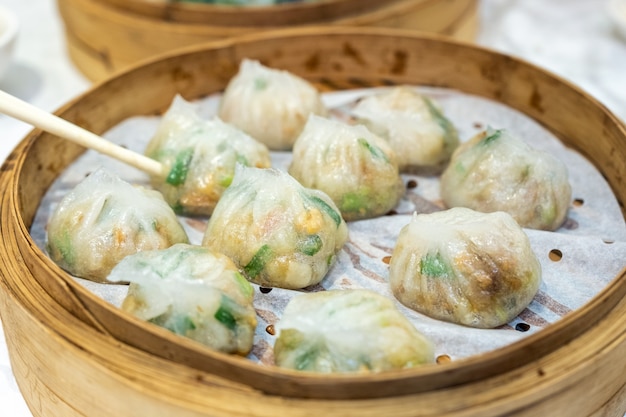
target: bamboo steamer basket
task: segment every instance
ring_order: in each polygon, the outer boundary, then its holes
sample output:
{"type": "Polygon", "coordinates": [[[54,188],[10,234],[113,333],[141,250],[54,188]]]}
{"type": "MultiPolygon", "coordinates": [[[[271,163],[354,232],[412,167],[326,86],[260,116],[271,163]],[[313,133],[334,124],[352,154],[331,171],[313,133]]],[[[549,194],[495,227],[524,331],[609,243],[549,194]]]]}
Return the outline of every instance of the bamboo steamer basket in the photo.
{"type": "MultiPolygon", "coordinates": [[[[1,200],[0,207],[0,310],[13,369],[21,390],[35,417],[52,416],[260,416],[446,416],[450,417],[531,416],[623,416],[626,409],[626,271],[622,271],[590,302],[540,331],[506,347],[465,359],[402,371],[362,375],[314,375],[253,364],[244,358],[222,354],[143,322],[105,302],[74,281],[37,248],[27,231],[48,185],[85,149],[35,129],[14,150],[0,171],[1,200]]],[[[626,200],[626,129],[607,109],[576,87],[524,61],[438,36],[390,29],[325,27],[283,30],[216,42],[171,53],[131,69],[99,84],[57,111],[58,115],[99,134],[130,116],[163,112],[177,92],[190,100],[223,90],[243,57],[258,59],[268,65],[297,73],[327,90],[408,83],[452,88],[499,101],[536,119],[567,144],[583,153],[603,173],[621,204],[626,200]]]]}
{"type": "Polygon", "coordinates": [[[69,55],[78,68],[91,80],[101,80],[112,73],[140,60],[177,48],[214,40],[280,27],[329,24],[347,26],[375,26],[405,28],[438,33],[465,40],[473,40],[477,31],[478,0],[322,0],[312,3],[296,3],[265,7],[240,7],[182,3],[153,3],[146,0],[57,0],[59,10],[64,22],[69,55]]]}

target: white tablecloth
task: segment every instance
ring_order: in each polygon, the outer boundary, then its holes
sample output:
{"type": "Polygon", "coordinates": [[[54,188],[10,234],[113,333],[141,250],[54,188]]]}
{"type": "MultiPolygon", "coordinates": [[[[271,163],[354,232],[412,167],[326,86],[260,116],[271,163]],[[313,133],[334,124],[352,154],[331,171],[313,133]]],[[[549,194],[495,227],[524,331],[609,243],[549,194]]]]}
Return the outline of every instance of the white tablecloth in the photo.
{"type": "MultiPolygon", "coordinates": [[[[594,96],[621,118],[626,120],[626,42],[617,35],[605,11],[604,0],[483,0],[481,7],[482,22],[479,43],[497,50],[524,58],[558,74],[581,87],[594,96]]],[[[21,27],[14,60],[5,77],[0,80],[0,88],[46,110],[53,111],[72,98],[89,88],[90,83],[71,63],[65,49],[62,24],[54,0],[1,0],[2,5],[17,12],[21,27]]],[[[20,393],[12,373],[3,333],[0,337],[0,417],[31,417],[30,413],[20,393]]],[[[25,124],[0,114],[0,161],[4,160],[9,153],[31,128],[25,124]]]]}

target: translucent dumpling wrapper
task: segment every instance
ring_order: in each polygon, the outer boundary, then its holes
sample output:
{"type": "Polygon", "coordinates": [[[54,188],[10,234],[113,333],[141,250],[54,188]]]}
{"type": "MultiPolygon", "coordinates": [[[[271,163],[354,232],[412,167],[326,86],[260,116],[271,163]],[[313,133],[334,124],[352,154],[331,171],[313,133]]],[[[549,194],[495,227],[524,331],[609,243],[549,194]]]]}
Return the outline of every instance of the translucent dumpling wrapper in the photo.
{"type": "Polygon", "coordinates": [[[482,213],[465,208],[455,208],[435,213],[414,215],[410,223],[402,228],[390,261],[389,280],[394,296],[406,306],[434,318],[477,328],[492,328],[508,323],[526,308],[538,291],[541,280],[541,266],[530,245],[528,237],[511,216],[504,212],[482,213]]]}
{"type": "Polygon", "coordinates": [[[378,94],[361,98],[352,111],[358,122],[367,126],[370,131],[386,139],[396,153],[400,172],[433,173],[441,172],[449,160],[452,153],[459,143],[457,130],[445,116],[435,102],[411,88],[403,85],[378,94]]]}
{"type": "Polygon", "coordinates": [[[281,170],[238,167],[232,185],[227,189],[208,222],[202,244],[227,255],[240,267],[248,279],[262,286],[294,289],[303,288],[320,282],[333,264],[339,251],[347,240],[348,230],[338,210],[330,198],[318,190],[307,189],[281,170]]]}
{"type": "Polygon", "coordinates": [[[504,211],[512,215],[522,227],[552,231],[558,229],[566,217],[571,198],[571,188],[566,167],[562,162],[546,152],[534,149],[505,130],[497,130],[489,129],[459,146],[453,154],[450,163],[442,175],[440,184],[442,198],[447,207],[465,207],[484,212],[504,211]]]}
{"type": "Polygon", "coordinates": [[[216,117],[210,120],[204,120],[198,114],[194,105],[177,96],[162,120],[156,133],[150,141],[145,151],[146,155],[166,165],[168,173],[167,178],[152,177],[152,185],[163,193],[164,197],[177,213],[193,215],[210,215],[222,194],[232,181],[236,164],[259,167],[267,167],[271,165],[269,150],[262,144],[240,130],[216,117]]]}
{"type": "Polygon", "coordinates": [[[326,115],[327,111],[316,88],[307,81],[287,71],[268,68],[256,61],[244,59],[241,63],[239,71],[229,82],[221,100],[218,114],[221,119],[238,127],[269,147],[274,150],[286,150],[291,149],[294,142],[302,130],[310,114],[326,115]]]}
{"type": "Polygon", "coordinates": [[[396,206],[405,191],[399,172],[395,153],[386,141],[371,132],[363,125],[350,125],[337,121],[315,116],[311,116],[293,148],[293,159],[288,172],[306,187],[318,189],[329,195],[340,210],[346,221],[365,219],[383,215],[396,206]]]}
{"type": "Polygon", "coordinates": [[[122,304],[122,308],[139,318],[156,324],[180,335],[190,338],[219,351],[244,355],[251,350],[257,320],[253,302],[253,289],[249,282],[242,276],[235,265],[226,256],[203,247],[184,244],[177,244],[167,249],[141,252],[127,257],[114,268],[107,279],[112,282],[129,281],[130,285],[128,293],[122,304]]]}
{"type": "Polygon", "coordinates": [[[276,328],[278,335],[274,348],[275,361],[278,366],[303,371],[326,372],[375,372],[410,368],[435,361],[433,344],[412,325],[390,299],[368,290],[354,289],[356,290],[336,290],[306,294],[295,297],[288,304],[276,328]]]}
{"type": "Polygon", "coordinates": [[[47,227],[47,250],[52,260],[72,275],[103,283],[113,267],[125,257],[140,251],[166,248],[177,243],[188,243],[187,235],[172,209],[157,191],[133,186],[114,175],[102,169],[98,169],[87,177],[63,198],[50,217],[47,227]]]}

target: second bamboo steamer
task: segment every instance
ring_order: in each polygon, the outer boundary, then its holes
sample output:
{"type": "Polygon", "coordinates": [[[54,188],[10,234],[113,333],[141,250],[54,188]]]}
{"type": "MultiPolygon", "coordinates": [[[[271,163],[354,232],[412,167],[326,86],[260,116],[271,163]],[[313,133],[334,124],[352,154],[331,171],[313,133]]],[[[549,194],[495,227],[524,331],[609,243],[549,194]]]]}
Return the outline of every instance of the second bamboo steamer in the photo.
{"type": "Polygon", "coordinates": [[[240,7],[174,2],[155,3],[144,0],[57,0],[59,11],[64,22],[68,53],[75,64],[89,79],[97,81],[140,60],[182,47],[275,28],[325,24],[348,26],[370,26],[403,28],[440,34],[463,40],[474,40],[478,24],[478,0],[321,0],[310,3],[295,3],[261,7],[240,7]]]}

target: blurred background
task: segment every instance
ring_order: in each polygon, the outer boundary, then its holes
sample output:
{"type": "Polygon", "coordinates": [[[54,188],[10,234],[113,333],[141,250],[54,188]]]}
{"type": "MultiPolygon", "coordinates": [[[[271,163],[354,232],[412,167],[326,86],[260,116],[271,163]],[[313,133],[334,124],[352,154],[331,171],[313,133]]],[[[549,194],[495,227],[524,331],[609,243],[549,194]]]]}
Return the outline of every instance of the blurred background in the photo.
{"type": "MultiPolygon", "coordinates": [[[[167,15],[162,15],[163,7],[152,0],[134,1],[110,0],[0,0],[0,13],[15,17],[0,16],[0,89],[48,111],[53,111],[68,101],[89,89],[92,84],[131,63],[164,49],[237,34],[295,22],[323,23],[329,12],[322,13],[319,18],[313,14],[256,14],[249,12],[213,14],[205,17],[226,27],[212,27],[183,36],[178,29],[169,33],[173,21],[197,25],[198,13],[177,13],[175,9],[167,9],[167,15]],[[123,16],[145,13],[151,18],[142,18],[142,24],[123,16]],[[247,20],[256,23],[242,31],[241,22],[247,20]],[[107,42],[127,46],[107,50],[107,42]],[[152,26],[144,24],[150,19],[160,21],[152,26]],[[107,24],[118,29],[107,32],[107,24]]],[[[339,13],[333,17],[350,24],[372,24],[435,32],[464,41],[471,42],[525,59],[579,86],[606,106],[622,119],[626,121],[626,0],[443,0],[430,2],[433,6],[414,15],[395,16],[376,14],[350,20],[339,13]]],[[[0,416],[31,417],[23,400],[13,377],[4,339],[0,335],[0,416]]],[[[0,114],[0,161],[4,160],[19,141],[31,130],[30,126],[0,114]]],[[[362,10],[377,2],[363,1],[362,10]]]]}

